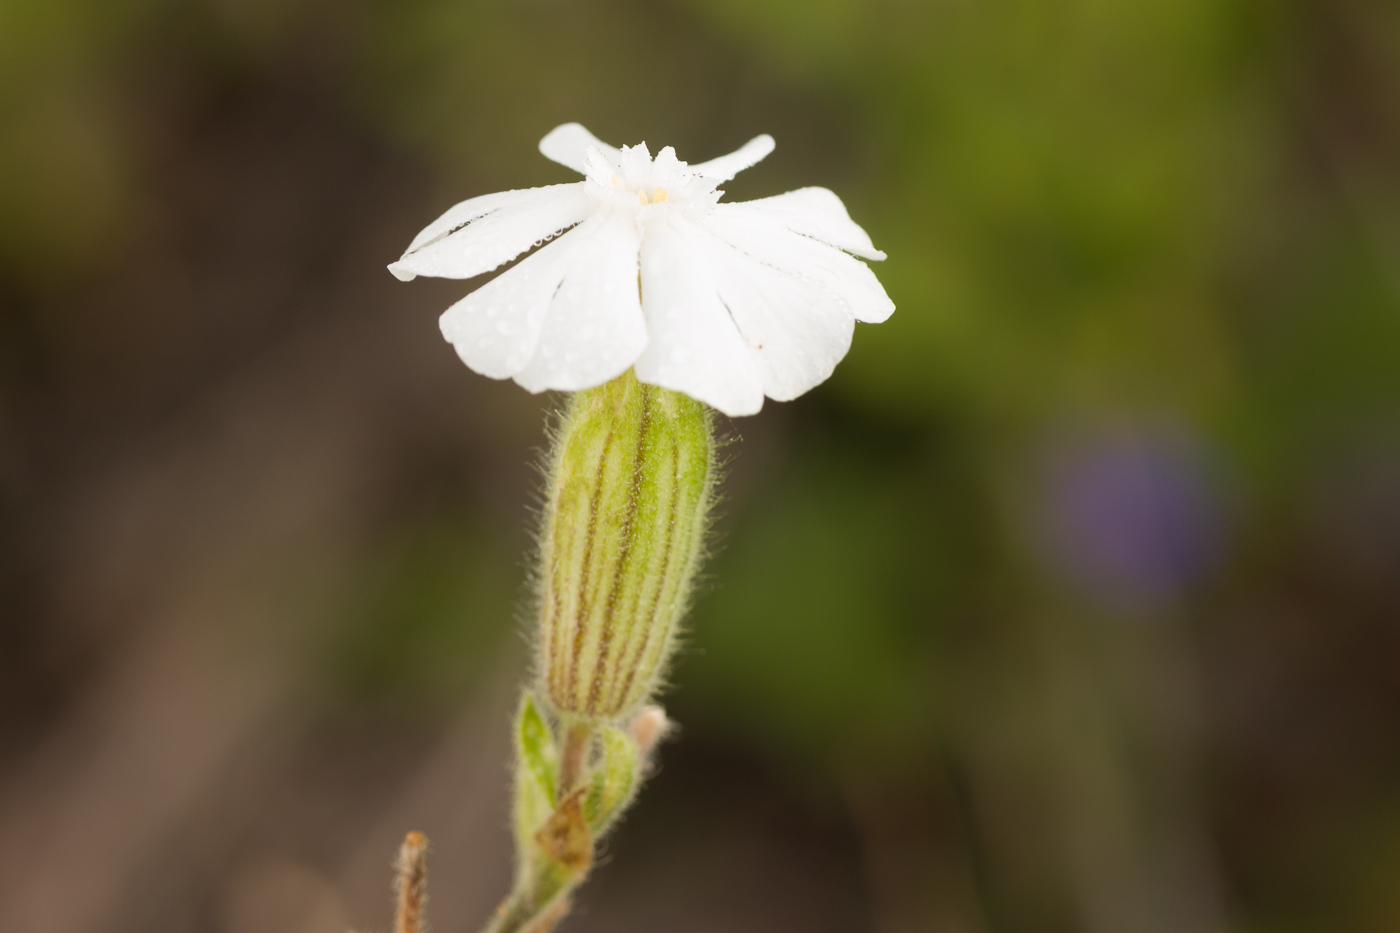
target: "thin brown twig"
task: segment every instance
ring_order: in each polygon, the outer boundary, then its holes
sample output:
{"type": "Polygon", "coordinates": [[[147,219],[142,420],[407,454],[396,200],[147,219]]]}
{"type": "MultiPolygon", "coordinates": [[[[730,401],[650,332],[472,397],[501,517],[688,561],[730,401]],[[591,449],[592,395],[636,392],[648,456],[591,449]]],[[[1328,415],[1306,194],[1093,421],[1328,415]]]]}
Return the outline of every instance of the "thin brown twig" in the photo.
{"type": "Polygon", "coordinates": [[[397,895],[397,906],[394,933],[426,933],[427,927],[425,912],[427,877],[426,855],[427,841],[423,833],[414,830],[407,834],[400,848],[396,862],[396,872],[395,891],[397,895]]]}

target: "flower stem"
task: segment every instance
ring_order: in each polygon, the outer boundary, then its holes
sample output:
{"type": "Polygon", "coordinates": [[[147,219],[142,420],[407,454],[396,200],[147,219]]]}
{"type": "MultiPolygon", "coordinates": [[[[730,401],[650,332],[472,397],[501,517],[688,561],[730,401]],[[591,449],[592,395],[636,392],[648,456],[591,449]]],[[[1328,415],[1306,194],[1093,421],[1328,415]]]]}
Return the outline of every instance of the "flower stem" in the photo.
{"type": "Polygon", "coordinates": [[[483,933],[549,933],[572,907],[570,885],[550,872],[538,877],[525,889],[518,887],[498,907],[483,933]]]}
{"type": "Polygon", "coordinates": [[[577,785],[587,764],[587,760],[593,733],[593,727],[590,723],[581,721],[568,726],[561,757],[558,795],[561,799],[577,785]]]}
{"type": "Polygon", "coordinates": [[[513,895],[500,905],[495,916],[483,933],[521,933],[529,928],[529,933],[543,933],[552,928],[553,924],[548,927],[542,927],[536,922],[532,928],[526,926],[537,920],[536,912],[529,898],[519,895],[513,895]]]}

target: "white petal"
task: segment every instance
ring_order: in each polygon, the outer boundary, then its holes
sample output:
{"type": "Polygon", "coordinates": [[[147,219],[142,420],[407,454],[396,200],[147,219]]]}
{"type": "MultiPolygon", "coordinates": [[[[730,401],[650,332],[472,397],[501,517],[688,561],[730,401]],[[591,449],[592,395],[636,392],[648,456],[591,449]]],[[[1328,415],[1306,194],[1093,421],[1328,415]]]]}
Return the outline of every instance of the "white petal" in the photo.
{"type": "Polygon", "coordinates": [[[625,186],[634,190],[648,185],[652,171],[652,158],[646,144],[643,142],[635,146],[622,147],[619,166],[621,176],[625,186]]]}
{"type": "Polygon", "coordinates": [[[764,391],[754,358],[719,296],[707,266],[687,241],[663,219],[648,226],[641,247],[641,276],[643,303],[650,339],[635,367],[640,381],[680,391],[731,416],[754,414],[762,407],[764,391]]]}
{"type": "Polygon", "coordinates": [[[542,189],[518,189],[478,196],[456,204],[418,233],[407,248],[404,254],[410,254],[464,227],[471,222],[494,212],[534,200],[542,189]]]}
{"type": "MultiPolygon", "coordinates": [[[[765,395],[780,401],[800,396],[829,377],[850,346],[855,321],[848,304],[821,283],[767,263],[721,239],[706,228],[689,225],[685,228],[687,244],[707,265],[722,302],[744,338],[759,369],[765,395]]],[[[802,239],[788,233],[789,240],[802,239]]]]}
{"type": "Polygon", "coordinates": [[[492,378],[507,378],[520,372],[534,355],[546,313],[567,273],[584,250],[595,225],[587,222],[544,247],[450,307],[440,318],[441,331],[470,369],[492,378]]]}
{"type": "Polygon", "coordinates": [[[579,123],[569,123],[557,127],[544,137],[539,144],[540,152],[551,160],[582,173],[586,174],[587,153],[590,146],[595,147],[601,152],[614,164],[618,163],[621,153],[616,149],[599,140],[579,123]]]}
{"type": "Polygon", "coordinates": [[[587,216],[590,206],[584,183],[576,183],[510,191],[479,197],[456,205],[418,235],[402,258],[388,268],[404,282],[418,275],[452,278],[469,278],[494,269],[544,240],[581,221],[587,216]]]}
{"type": "Polygon", "coordinates": [[[773,151],[776,144],[770,135],[764,134],[756,137],[734,152],[718,158],[690,166],[691,173],[704,176],[716,182],[723,182],[732,179],[735,175],[760,161],[773,151]]]}
{"type": "Polygon", "coordinates": [[[851,253],[873,260],[884,260],[886,255],[874,247],[867,233],[851,220],[840,198],[829,190],[821,187],[808,187],[776,196],[742,203],[773,218],[795,232],[811,237],[851,253]]]}
{"type": "Polygon", "coordinates": [[[598,147],[590,145],[586,152],[584,162],[584,169],[590,183],[601,185],[603,190],[608,190],[615,186],[618,175],[621,170],[620,162],[622,157],[620,153],[612,162],[598,147]]]}
{"type": "Polygon", "coordinates": [[[763,211],[753,210],[750,202],[717,205],[700,221],[705,228],[760,262],[785,271],[800,279],[815,283],[847,304],[856,320],[869,323],[883,322],[893,313],[894,307],[875,275],[863,262],[834,247],[795,232],[763,211]]]}
{"type": "Polygon", "coordinates": [[[620,211],[592,218],[579,232],[580,246],[570,253],[568,267],[548,308],[533,358],[514,378],[532,393],[552,389],[573,391],[598,385],[624,372],[641,354],[648,340],[638,292],[638,253],[640,237],[633,219],[620,211]]]}

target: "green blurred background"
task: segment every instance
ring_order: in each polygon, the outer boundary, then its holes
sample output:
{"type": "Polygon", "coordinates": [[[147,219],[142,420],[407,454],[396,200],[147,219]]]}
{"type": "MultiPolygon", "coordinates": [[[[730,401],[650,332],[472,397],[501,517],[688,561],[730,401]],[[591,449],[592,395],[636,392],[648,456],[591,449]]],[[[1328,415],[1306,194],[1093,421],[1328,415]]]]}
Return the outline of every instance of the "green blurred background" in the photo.
{"type": "Polygon", "coordinates": [[[1354,931],[1400,930],[1400,6],[1380,0],[0,0],[0,929],[17,933],[335,933],[388,927],[388,861],[404,830],[431,837],[436,930],[472,930],[508,886],[506,726],[527,656],[524,582],[546,399],[468,372],[437,335],[436,315],[471,286],[438,280],[399,285],[384,270],[418,229],[452,203],[482,193],[570,180],[534,148],[552,126],[577,119],[609,142],[675,146],[682,159],[705,160],[769,131],[777,152],[727,186],[735,201],[816,183],[834,189],[890,258],[876,269],[899,310],[886,325],[861,327],[836,377],[803,399],[728,423],[726,499],[706,586],[664,702],[683,727],[566,927],[577,931],[1354,931]]]}

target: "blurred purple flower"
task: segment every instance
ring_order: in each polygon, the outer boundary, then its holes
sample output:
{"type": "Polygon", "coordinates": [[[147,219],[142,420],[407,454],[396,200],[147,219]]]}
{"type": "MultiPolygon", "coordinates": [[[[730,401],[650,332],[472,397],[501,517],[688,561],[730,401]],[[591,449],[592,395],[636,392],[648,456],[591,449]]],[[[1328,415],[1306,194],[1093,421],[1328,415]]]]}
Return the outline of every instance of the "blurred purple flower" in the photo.
{"type": "Polygon", "coordinates": [[[1218,494],[1209,481],[1196,445],[1178,434],[1117,432],[1095,436],[1062,447],[1051,460],[1046,483],[1044,538],[1054,565],[1097,596],[1114,604],[1159,604],[1176,598],[1217,566],[1223,550],[1223,521],[1218,494]]]}

